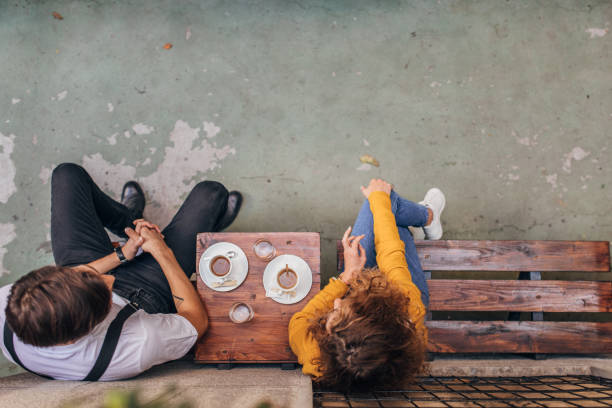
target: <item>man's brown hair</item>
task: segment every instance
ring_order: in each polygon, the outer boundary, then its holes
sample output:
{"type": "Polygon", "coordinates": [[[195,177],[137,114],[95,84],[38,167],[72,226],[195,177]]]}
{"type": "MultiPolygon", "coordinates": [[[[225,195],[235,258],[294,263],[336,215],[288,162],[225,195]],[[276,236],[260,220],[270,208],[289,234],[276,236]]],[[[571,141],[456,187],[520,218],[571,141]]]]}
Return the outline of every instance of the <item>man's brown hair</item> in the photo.
{"type": "Polygon", "coordinates": [[[321,357],[315,363],[323,375],[314,380],[325,386],[341,390],[356,389],[363,391],[379,385],[393,385],[399,382],[408,381],[421,371],[425,356],[425,347],[423,334],[418,332],[408,316],[408,306],[411,300],[397,288],[392,285],[378,268],[364,270],[353,280],[339,310],[335,311],[329,323],[330,311],[322,315],[312,323],[309,329],[319,346],[321,357]]]}
{"type": "Polygon", "coordinates": [[[110,309],[111,293],[102,278],[92,271],[56,266],[46,266],[33,271],[22,277],[12,285],[5,312],[8,325],[22,342],[39,347],[46,347],[69,343],[80,338],[88,333],[107,316],[110,309]]]}

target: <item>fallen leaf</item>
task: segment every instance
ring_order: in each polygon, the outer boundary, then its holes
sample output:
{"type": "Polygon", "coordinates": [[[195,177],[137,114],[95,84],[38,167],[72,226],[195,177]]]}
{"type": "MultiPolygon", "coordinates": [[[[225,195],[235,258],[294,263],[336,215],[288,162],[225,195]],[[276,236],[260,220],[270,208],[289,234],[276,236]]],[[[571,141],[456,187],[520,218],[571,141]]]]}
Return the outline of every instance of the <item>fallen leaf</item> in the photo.
{"type": "Polygon", "coordinates": [[[361,156],[360,159],[361,162],[364,163],[370,164],[374,166],[379,167],[380,163],[375,158],[370,155],[366,154],[361,156]]]}
{"type": "Polygon", "coordinates": [[[52,14],[52,15],[55,19],[62,20],[63,20],[63,16],[57,12],[54,11],[52,14]]]}
{"type": "Polygon", "coordinates": [[[166,43],[163,47],[164,49],[168,50],[172,48],[174,46],[170,43],[166,43]]]}

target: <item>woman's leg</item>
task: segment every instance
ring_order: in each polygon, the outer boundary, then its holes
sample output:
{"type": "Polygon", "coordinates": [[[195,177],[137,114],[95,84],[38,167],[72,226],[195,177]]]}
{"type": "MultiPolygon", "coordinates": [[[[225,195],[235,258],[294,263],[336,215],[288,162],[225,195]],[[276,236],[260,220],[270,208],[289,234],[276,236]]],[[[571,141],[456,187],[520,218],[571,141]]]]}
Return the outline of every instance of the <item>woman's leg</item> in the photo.
{"type": "Polygon", "coordinates": [[[412,235],[408,229],[404,227],[398,227],[398,231],[401,239],[405,245],[405,255],[407,264],[410,271],[413,283],[418,287],[421,292],[421,298],[425,306],[428,307],[429,303],[429,293],[426,279],[420,260],[417,253],[415,244],[412,235]]]}
{"type": "Polygon", "coordinates": [[[100,190],[90,176],[81,166],[70,163],[64,163],[55,168],[52,175],[51,188],[51,243],[56,264],[63,266],[71,266],[90,262],[107,255],[112,252],[113,248],[105,228],[110,229],[113,233],[124,236],[123,229],[127,226],[132,226],[133,217],[127,207],[114,200],[100,190]]]}
{"type": "MultiPolygon", "coordinates": [[[[416,226],[423,226],[427,223],[429,214],[426,207],[405,199],[398,195],[395,191],[391,191],[390,197],[391,201],[391,209],[396,219],[396,225],[401,227],[416,226]]],[[[374,240],[373,223],[373,217],[370,208],[369,201],[366,199],[363,204],[354,223],[351,234],[352,236],[365,235],[360,243],[365,249],[367,258],[366,267],[372,267],[376,265],[376,256],[374,240]]]]}
{"type": "MultiPolygon", "coordinates": [[[[200,232],[209,232],[213,231],[218,219],[224,214],[227,203],[228,191],[222,184],[212,181],[205,181],[196,185],[170,223],[163,231],[166,244],[173,250],[174,254],[185,273],[189,277],[195,272],[196,250],[196,235],[200,232]]],[[[143,254],[131,262],[116,269],[114,291],[132,301],[143,304],[146,311],[152,313],[172,313],[176,312],[168,282],[160,266],[150,254],[143,254]]]]}
{"type": "Polygon", "coordinates": [[[424,206],[403,198],[393,190],[390,195],[392,206],[392,211],[395,216],[397,226],[408,228],[409,226],[416,227],[422,227],[426,225],[429,217],[429,210],[424,206]]]}
{"type": "MultiPolygon", "coordinates": [[[[368,199],[366,199],[363,204],[357,217],[352,230],[351,235],[364,235],[364,237],[360,242],[366,253],[367,258],[365,267],[372,267],[376,266],[376,255],[374,239],[373,222],[373,216],[371,212],[368,199]]],[[[423,303],[427,306],[429,301],[429,295],[424,273],[417,254],[415,245],[411,234],[407,227],[402,226],[398,226],[398,230],[400,237],[405,244],[405,250],[406,260],[414,283],[421,290],[423,303]]],[[[394,212],[396,219],[396,224],[403,223],[409,223],[409,225],[421,226],[426,224],[428,220],[428,213],[427,208],[423,206],[404,199],[392,191],[391,196],[392,211],[394,212]],[[400,218],[398,223],[398,213],[400,218]]]]}

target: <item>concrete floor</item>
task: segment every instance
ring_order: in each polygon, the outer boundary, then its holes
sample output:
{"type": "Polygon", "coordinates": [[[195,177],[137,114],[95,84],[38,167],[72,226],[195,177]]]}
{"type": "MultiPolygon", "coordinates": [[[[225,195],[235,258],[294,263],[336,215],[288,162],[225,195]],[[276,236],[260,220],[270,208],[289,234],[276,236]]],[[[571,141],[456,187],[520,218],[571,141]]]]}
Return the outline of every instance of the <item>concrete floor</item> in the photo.
{"type": "MultiPolygon", "coordinates": [[[[31,269],[52,262],[49,238],[49,178],[52,167],[66,160],[83,164],[107,191],[117,196],[124,181],[135,177],[144,185],[151,203],[146,213],[152,221],[165,224],[195,181],[213,178],[245,193],[244,210],[229,231],[319,231],[322,238],[322,274],[328,278],[335,268],[335,241],[353,220],[362,200],[358,187],[376,176],[394,182],[397,192],[419,201],[430,186],[438,186],[448,195],[444,219],[446,239],[531,239],[610,240],[612,233],[610,148],[612,119],[610,1],[377,1],[52,1],[0,0],[0,285],[11,283],[31,269]],[[367,152],[379,160],[380,168],[363,165],[358,158],[367,152]],[[54,11],[63,15],[62,21],[51,16],[54,11]]],[[[11,369],[1,362],[0,373],[11,369]]]]}
{"type": "MultiPolygon", "coordinates": [[[[274,408],[312,408],[312,388],[310,379],[297,371],[282,371],[277,368],[247,367],[234,369],[230,371],[220,371],[215,368],[198,366],[187,362],[174,362],[153,369],[137,378],[124,381],[104,382],[48,381],[28,373],[0,379],[0,406],[5,407],[73,408],[100,407],[111,391],[127,392],[138,389],[141,402],[148,402],[164,393],[170,385],[178,388],[171,395],[172,407],[182,402],[189,402],[193,408],[257,408],[261,402],[267,402],[274,408]]],[[[107,406],[128,406],[107,404],[107,406]]]]}

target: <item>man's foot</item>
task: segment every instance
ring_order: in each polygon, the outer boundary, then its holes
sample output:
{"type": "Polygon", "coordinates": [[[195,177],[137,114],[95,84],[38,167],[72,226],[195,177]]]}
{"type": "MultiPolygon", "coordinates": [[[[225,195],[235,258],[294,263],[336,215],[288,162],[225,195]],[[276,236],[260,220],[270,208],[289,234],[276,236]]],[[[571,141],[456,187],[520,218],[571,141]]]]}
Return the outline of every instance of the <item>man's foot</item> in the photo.
{"type": "Polygon", "coordinates": [[[137,219],[143,218],[143,213],[145,205],[145,196],[143,191],[139,184],[135,181],[128,181],[123,187],[121,198],[121,203],[127,207],[131,211],[134,218],[137,219]]]}
{"type": "Polygon", "coordinates": [[[215,231],[221,231],[225,229],[230,226],[237,216],[240,210],[243,199],[243,197],[241,193],[237,191],[231,191],[228,196],[227,203],[227,207],[225,213],[219,218],[215,227],[215,231]]]}
{"type": "Polygon", "coordinates": [[[440,218],[442,212],[445,206],[445,197],[441,190],[437,188],[431,188],[426,194],[423,201],[422,200],[419,204],[423,205],[432,210],[433,218],[429,225],[423,227],[426,239],[431,240],[438,240],[442,237],[443,231],[440,218]]]}

